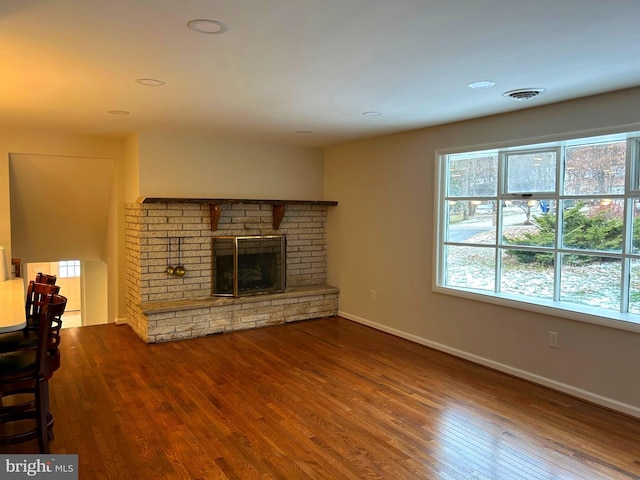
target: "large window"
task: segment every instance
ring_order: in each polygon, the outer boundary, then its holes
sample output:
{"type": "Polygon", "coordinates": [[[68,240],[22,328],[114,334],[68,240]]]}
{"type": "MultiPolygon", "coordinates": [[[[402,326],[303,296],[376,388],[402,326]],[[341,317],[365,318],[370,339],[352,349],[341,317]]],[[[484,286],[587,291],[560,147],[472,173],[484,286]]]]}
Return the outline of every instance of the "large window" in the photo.
{"type": "Polygon", "coordinates": [[[439,155],[436,291],[455,294],[471,294],[474,298],[501,301],[524,308],[541,307],[556,315],[579,314],[594,321],[640,331],[640,268],[640,136],[627,134],[596,137],[547,144],[439,155]]]}

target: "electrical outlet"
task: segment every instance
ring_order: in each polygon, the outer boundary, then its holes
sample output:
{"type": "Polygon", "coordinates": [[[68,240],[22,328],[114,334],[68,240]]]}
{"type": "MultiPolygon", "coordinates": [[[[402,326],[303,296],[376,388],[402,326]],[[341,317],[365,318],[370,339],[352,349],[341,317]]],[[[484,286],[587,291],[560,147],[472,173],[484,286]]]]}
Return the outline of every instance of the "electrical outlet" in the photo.
{"type": "Polygon", "coordinates": [[[557,332],[548,331],[548,346],[552,348],[559,348],[559,336],[557,332]]]}
{"type": "Polygon", "coordinates": [[[377,300],[376,299],[376,291],[374,290],[370,290],[370,299],[373,301],[377,300]]]}

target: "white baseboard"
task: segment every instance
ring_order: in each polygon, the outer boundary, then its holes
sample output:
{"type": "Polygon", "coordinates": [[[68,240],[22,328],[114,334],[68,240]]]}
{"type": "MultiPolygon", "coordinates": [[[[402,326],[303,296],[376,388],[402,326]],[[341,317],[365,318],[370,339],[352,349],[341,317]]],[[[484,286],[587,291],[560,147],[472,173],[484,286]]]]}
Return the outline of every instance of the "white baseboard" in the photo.
{"type": "Polygon", "coordinates": [[[129,322],[128,321],[126,317],[121,317],[123,318],[116,318],[115,320],[115,324],[118,325],[125,325],[129,322]]]}
{"type": "Polygon", "coordinates": [[[338,315],[345,318],[393,335],[470,361],[532,382],[616,411],[635,417],[640,418],[640,407],[631,405],[581,389],[523,370],[482,357],[413,335],[339,310],[338,315]]]}

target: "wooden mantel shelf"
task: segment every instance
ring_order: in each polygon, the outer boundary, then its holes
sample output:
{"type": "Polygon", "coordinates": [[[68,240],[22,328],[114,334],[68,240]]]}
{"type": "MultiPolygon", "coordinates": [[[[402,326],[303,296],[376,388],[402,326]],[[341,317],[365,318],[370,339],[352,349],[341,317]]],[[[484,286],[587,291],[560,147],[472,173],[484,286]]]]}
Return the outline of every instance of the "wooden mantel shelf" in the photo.
{"type": "Polygon", "coordinates": [[[201,198],[166,198],[144,197],[139,197],[137,201],[139,203],[195,203],[208,204],[212,203],[217,204],[260,204],[283,205],[303,204],[314,205],[337,206],[339,202],[335,201],[309,200],[290,200],[256,199],[223,199],[201,198]]]}
{"type": "Polygon", "coordinates": [[[312,205],[335,206],[339,205],[337,201],[291,200],[231,199],[184,198],[169,198],[139,197],[137,203],[197,203],[210,205],[211,229],[213,231],[217,230],[218,223],[222,212],[222,205],[227,204],[265,204],[273,206],[273,230],[279,229],[280,224],[285,215],[286,205],[312,205]]]}

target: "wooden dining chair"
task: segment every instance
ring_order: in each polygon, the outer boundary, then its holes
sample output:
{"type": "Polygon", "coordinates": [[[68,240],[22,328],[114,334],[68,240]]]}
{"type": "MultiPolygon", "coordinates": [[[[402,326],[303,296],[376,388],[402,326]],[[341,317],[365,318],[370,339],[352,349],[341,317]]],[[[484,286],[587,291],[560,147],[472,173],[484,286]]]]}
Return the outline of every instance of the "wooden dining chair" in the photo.
{"type": "Polygon", "coordinates": [[[38,328],[37,321],[46,299],[48,295],[54,294],[58,294],[60,290],[59,286],[30,281],[27,290],[25,305],[25,310],[26,326],[22,330],[0,334],[0,353],[19,350],[25,348],[30,349],[37,343],[38,337],[38,328]]]}
{"type": "Polygon", "coordinates": [[[27,328],[32,328],[37,329],[37,319],[43,304],[43,300],[47,295],[54,294],[59,294],[60,290],[60,286],[48,283],[30,281],[27,290],[25,302],[25,313],[27,321],[27,328]]]}
{"type": "Polygon", "coordinates": [[[47,274],[40,272],[38,272],[36,276],[35,281],[37,283],[43,283],[53,285],[55,285],[57,280],[57,276],[52,274],[47,274]]]}
{"type": "Polygon", "coordinates": [[[0,437],[0,445],[9,445],[37,439],[40,453],[49,453],[49,442],[53,437],[52,431],[54,420],[49,410],[49,399],[48,382],[53,377],[54,366],[60,364],[59,339],[59,330],[62,324],[61,318],[66,306],[67,298],[56,294],[46,295],[38,315],[38,340],[35,346],[0,355],[0,427],[3,431],[0,437]]]}

